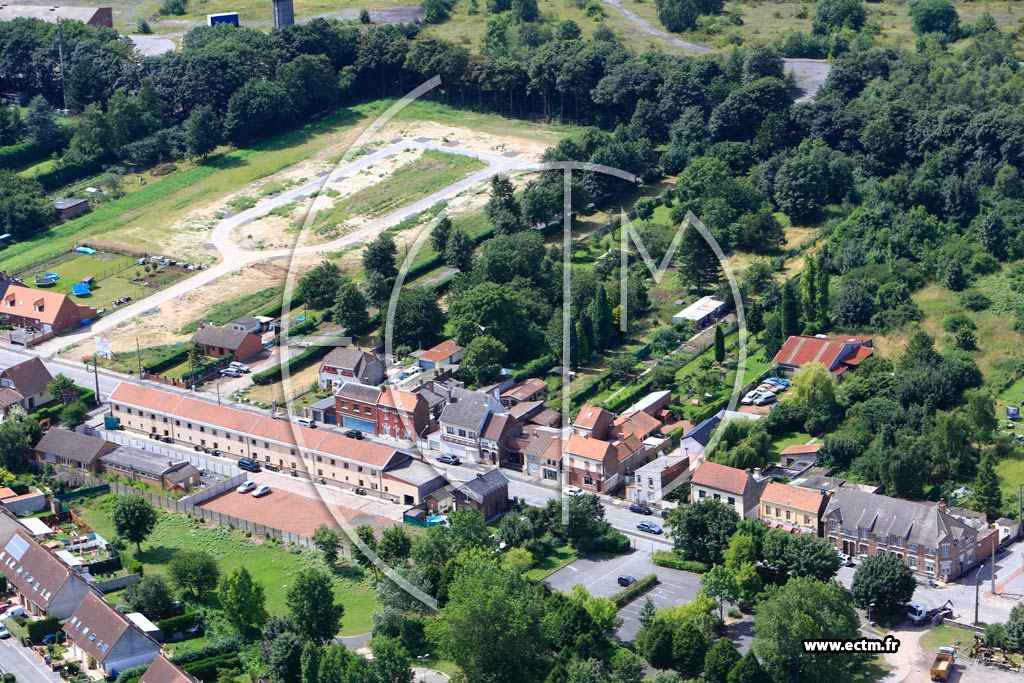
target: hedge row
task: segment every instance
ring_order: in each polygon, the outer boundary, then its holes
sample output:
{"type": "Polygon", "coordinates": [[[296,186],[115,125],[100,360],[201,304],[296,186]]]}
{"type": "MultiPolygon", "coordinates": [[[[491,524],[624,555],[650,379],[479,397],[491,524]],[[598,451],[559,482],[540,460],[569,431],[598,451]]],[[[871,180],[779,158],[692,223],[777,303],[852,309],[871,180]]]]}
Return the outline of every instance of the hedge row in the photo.
{"type": "Polygon", "coordinates": [[[519,382],[527,379],[544,376],[553,367],[558,364],[555,356],[548,354],[532,360],[527,363],[521,368],[513,372],[513,377],[514,381],[519,382]]]}
{"type": "Polygon", "coordinates": [[[100,172],[103,166],[99,161],[90,161],[80,164],[59,164],[46,171],[30,176],[41,184],[45,190],[52,191],[60,188],[70,183],[100,172]]]}
{"type": "Polygon", "coordinates": [[[701,574],[705,573],[708,569],[706,565],[698,561],[686,560],[680,557],[674,552],[662,550],[657,550],[652,555],[652,563],[658,566],[701,574]]]}
{"type": "Polygon", "coordinates": [[[616,395],[610,398],[604,402],[604,408],[614,413],[624,406],[632,405],[637,399],[650,390],[651,384],[650,380],[636,384],[621,391],[616,395]]]}
{"type": "MultiPolygon", "coordinates": [[[[333,347],[326,345],[316,345],[308,348],[299,354],[289,359],[286,364],[291,373],[295,373],[318,362],[331,351],[333,347]]],[[[268,385],[283,379],[283,365],[277,365],[264,371],[252,375],[252,382],[257,385],[268,385]]]]}
{"type": "Polygon", "coordinates": [[[231,652],[182,665],[181,667],[185,672],[190,674],[204,683],[216,681],[217,677],[218,669],[232,669],[240,667],[240,660],[237,652],[231,652]]]}
{"type": "Polygon", "coordinates": [[[198,614],[193,612],[171,617],[158,621],[156,625],[166,634],[169,635],[183,631],[196,625],[198,618],[198,614]]]}
{"type": "MultiPolygon", "coordinates": [[[[30,415],[30,418],[37,421],[45,419],[49,419],[54,420],[58,418],[61,411],[65,408],[64,404],[58,402],[54,405],[41,408],[30,415]]],[[[89,408],[93,408],[96,404],[94,391],[90,389],[85,389],[79,386],[78,388],[79,397],[89,408]]]]}
{"type": "Polygon", "coordinates": [[[650,590],[659,582],[657,575],[652,573],[644,577],[633,584],[623,589],[612,598],[618,608],[621,608],[636,598],[650,590]]]}
{"type": "Polygon", "coordinates": [[[45,636],[56,633],[60,628],[60,620],[52,616],[44,619],[30,621],[26,623],[27,632],[30,638],[33,642],[41,642],[45,636]]]}
{"type": "Polygon", "coordinates": [[[11,169],[27,165],[41,160],[48,152],[45,148],[38,145],[32,140],[12,145],[0,147],[0,168],[11,169]]]}
{"type": "Polygon", "coordinates": [[[187,371],[183,373],[181,379],[186,382],[190,381],[193,377],[198,378],[203,378],[212,370],[221,367],[227,366],[234,359],[233,354],[229,353],[219,358],[211,360],[196,367],[191,371],[187,371]]]}
{"type": "Polygon", "coordinates": [[[160,358],[143,364],[143,368],[146,373],[155,374],[159,374],[187,360],[189,351],[188,345],[182,345],[181,347],[177,347],[167,354],[160,358]]]}

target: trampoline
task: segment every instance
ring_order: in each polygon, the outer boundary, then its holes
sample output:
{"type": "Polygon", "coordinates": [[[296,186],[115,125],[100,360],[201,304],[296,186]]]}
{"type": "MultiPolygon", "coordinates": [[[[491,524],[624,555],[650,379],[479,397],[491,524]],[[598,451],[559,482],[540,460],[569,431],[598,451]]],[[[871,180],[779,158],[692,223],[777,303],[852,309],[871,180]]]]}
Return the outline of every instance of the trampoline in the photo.
{"type": "Polygon", "coordinates": [[[49,272],[51,273],[46,273],[44,274],[44,278],[50,279],[54,282],[58,281],[60,278],[58,274],[57,273],[49,272]]]}
{"type": "Polygon", "coordinates": [[[77,296],[86,296],[90,295],[90,288],[88,284],[83,282],[80,282],[73,285],[72,290],[73,294],[77,296]]]}
{"type": "Polygon", "coordinates": [[[54,285],[55,281],[53,278],[47,277],[39,277],[34,280],[37,287],[50,287],[54,285]]]}

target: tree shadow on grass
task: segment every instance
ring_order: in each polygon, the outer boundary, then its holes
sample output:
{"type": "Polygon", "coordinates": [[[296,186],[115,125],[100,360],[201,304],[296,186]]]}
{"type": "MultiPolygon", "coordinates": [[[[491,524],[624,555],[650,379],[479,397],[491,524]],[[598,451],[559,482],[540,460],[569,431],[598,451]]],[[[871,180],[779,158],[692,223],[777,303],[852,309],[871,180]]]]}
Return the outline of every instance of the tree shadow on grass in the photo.
{"type": "Polygon", "coordinates": [[[147,548],[136,554],[135,559],[147,564],[168,564],[178,549],[165,546],[156,546],[147,548]]]}
{"type": "Polygon", "coordinates": [[[358,565],[350,565],[346,564],[339,567],[335,570],[335,575],[341,578],[357,583],[363,581],[366,577],[367,574],[365,569],[358,565]]]}

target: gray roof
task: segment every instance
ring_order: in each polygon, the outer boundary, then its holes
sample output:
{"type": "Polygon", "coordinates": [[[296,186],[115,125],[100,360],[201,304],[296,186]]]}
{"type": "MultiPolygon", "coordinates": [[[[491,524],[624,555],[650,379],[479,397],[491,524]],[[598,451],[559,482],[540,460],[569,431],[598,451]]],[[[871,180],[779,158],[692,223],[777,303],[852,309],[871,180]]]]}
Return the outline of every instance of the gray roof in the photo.
{"type": "Polygon", "coordinates": [[[909,501],[861,491],[856,489],[843,487],[833,493],[826,508],[824,519],[838,521],[843,528],[853,530],[864,528],[881,537],[895,536],[908,542],[934,548],[939,541],[946,537],[956,539],[975,534],[975,530],[942,510],[936,503],[909,501]]]}
{"type": "Polygon", "coordinates": [[[65,458],[86,465],[91,464],[99,455],[114,445],[104,440],[104,439],[77,432],[56,428],[50,428],[41,438],[34,448],[39,452],[65,458]]]}
{"type": "Polygon", "coordinates": [[[0,21],[6,21],[18,18],[27,18],[38,19],[52,23],[56,22],[57,16],[63,20],[76,20],[88,24],[100,9],[95,7],[58,7],[54,11],[50,10],[51,5],[0,5],[0,21]]]}
{"type": "Polygon", "coordinates": [[[206,325],[196,331],[191,340],[203,345],[212,346],[233,350],[237,349],[243,342],[249,333],[239,330],[228,328],[206,325]]]}
{"type": "Polygon", "coordinates": [[[249,326],[257,326],[261,323],[257,318],[250,316],[242,316],[232,320],[231,323],[240,325],[249,326]]]}
{"type": "Polygon", "coordinates": [[[381,392],[379,388],[374,386],[366,385],[354,381],[350,381],[342,384],[334,394],[343,398],[349,398],[370,403],[376,403],[379,397],[381,392]]]}
{"type": "Polygon", "coordinates": [[[329,396],[309,406],[309,408],[313,409],[324,410],[330,409],[335,407],[335,400],[334,396],[329,396]]]}
{"type": "Polygon", "coordinates": [[[391,477],[403,482],[419,487],[437,480],[445,481],[443,474],[427,463],[407,457],[403,462],[385,470],[386,476],[391,477]]]}
{"type": "Polygon", "coordinates": [[[57,198],[52,201],[56,210],[65,210],[83,204],[88,204],[88,200],[80,198],[57,198]]]}
{"type": "Polygon", "coordinates": [[[33,357],[0,371],[0,378],[8,380],[13,384],[14,389],[24,396],[32,396],[42,392],[53,379],[52,375],[39,357],[33,357]]]}
{"type": "Polygon", "coordinates": [[[357,348],[349,348],[339,347],[330,351],[324,358],[321,365],[341,368],[357,372],[362,365],[367,361],[366,357],[371,355],[357,348]]]}
{"type": "Polygon", "coordinates": [[[473,430],[480,428],[485,417],[492,412],[490,400],[487,395],[462,389],[454,389],[449,400],[440,417],[442,423],[473,430]]]}
{"type": "Polygon", "coordinates": [[[104,463],[130,469],[140,474],[144,474],[153,478],[159,478],[168,472],[188,465],[187,461],[171,460],[164,456],[132,446],[121,446],[106,454],[100,456],[100,461],[104,463]]]}
{"type": "Polygon", "coordinates": [[[507,490],[509,480],[500,469],[496,468],[482,474],[478,474],[475,478],[470,480],[459,486],[458,490],[475,502],[480,503],[488,496],[503,489],[507,490]]]}

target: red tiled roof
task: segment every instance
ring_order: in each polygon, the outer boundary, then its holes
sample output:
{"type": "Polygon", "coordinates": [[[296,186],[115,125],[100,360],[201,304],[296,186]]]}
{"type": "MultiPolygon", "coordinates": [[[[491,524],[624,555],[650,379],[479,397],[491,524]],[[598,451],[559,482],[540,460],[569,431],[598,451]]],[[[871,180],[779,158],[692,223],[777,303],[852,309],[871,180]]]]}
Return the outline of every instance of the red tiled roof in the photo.
{"type": "Polygon", "coordinates": [[[632,436],[642,439],[661,428],[661,422],[649,414],[643,411],[638,411],[627,416],[621,417],[615,420],[614,425],[616,434],[622,434],[623,437],[632,436]]]}
{"type": "Polygon", "coordinates": [[[377,405],[397,408],[399,410],[410,412],[414,411],[419,401],[425,401],[422,395],[389,387],[380,392],[377,405]]]}
{"type": "Polygon", "coordinates": [[[284,420],[271,418],[240,409],[217,405],[209,402],[128,382],[121,382],[110,395],[110,401],[154,412],[160,412],[236,433],[246,434],[253,438],[297,446],[303,449],[340,457],[384,470],[396,455],[395,449],[362,440],[350,439],[330,431],[309,428],[284,420]]]}
{"type": "Polygon", "coordinates": [[[608,442],[597,439],[571,434],[566,447],[566,452],[574,456],[580,457],[603,462],[613,449],[612,445],[608,442]]]}
{"type": "Polygon", "coordinates": [[[612,418],[610,413],[602,408],[589,405],[585,405],[580,409],[573,426],[583,429],[592,430],[603,420],[612,418]]]}
{"type": "Polygon", "coordinates": [[[61,309],[73,310],[78,309],[83,320],[97,316],[97,311],[87,306],[77,304],[66,295],[55,291],[39,290],[11,283],[6,289],[0,311],[50,324],[54,324],[61,309]],[[34,310],[41,302],[42,310],[34,310]]]}
{"type": "Polygon", "coordinates": [[[434,362],[439,362],[447,359],[454,355],[460,351],[464,350],[464,348],[456,344],[452,338],[444,341],[420,355],[419,359],[434,362]]]}
{"type": "Polygon", "coordinates": [[[776,504],[782,505],[817,514],[821,511],[825,497],[821,492],[775,482],[769,482],[761,494],[761,501],[776,504]]]}
{"type": "Polygon", "coordinates": [[[728,492],[743,496],[748,484],[752,482],[752,478],[746,471],[711,462],[705,461],[694,472],[692,483],[721,491],[728,492]]]}
{"type": "Polygon", "coordinates": [[[822,446],[821,443],[798,444],[789,446],[781,451],[780,455],[793,455],[814,454],[819,452],[822,446]]]}
{"type": "Polygon", "coordinates": [[[139,680],[139,683],[197,683],[197,679],[188,674],[165,658],[163,655],[159,655],[151,664],[139,680]]]}
{"type": "Polygon", "coordinates": [[[813,362],[821,363],[831,370],[843,360],[844,354],[851,356],[856,348],[871,341],[860,338],[825,338],[810,336],[790,336],[783,346],[773,359],[773,363],[798,367],[813,362]]]}
{"type": "Polygon", "coordinates": [[[503,397],[508,397],[523,400],[533,395],[539,391],[546,390],[547,384],[545,381],[538,378],[530,378],[519,383],[509,388],[500,395],[503,397]]]}

